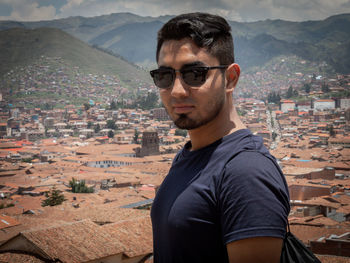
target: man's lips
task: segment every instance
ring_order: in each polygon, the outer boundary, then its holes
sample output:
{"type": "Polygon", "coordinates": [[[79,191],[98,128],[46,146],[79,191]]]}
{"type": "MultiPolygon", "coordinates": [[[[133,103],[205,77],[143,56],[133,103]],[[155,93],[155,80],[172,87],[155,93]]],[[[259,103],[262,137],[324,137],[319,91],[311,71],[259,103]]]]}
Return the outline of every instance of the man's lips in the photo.
{"type": "Polygon", "coordinates": [[[195,107],[192,105],[174,105],[173,108],[175,113],[180,114],[184,113],[188,113],[192,111],[195,107]]]}

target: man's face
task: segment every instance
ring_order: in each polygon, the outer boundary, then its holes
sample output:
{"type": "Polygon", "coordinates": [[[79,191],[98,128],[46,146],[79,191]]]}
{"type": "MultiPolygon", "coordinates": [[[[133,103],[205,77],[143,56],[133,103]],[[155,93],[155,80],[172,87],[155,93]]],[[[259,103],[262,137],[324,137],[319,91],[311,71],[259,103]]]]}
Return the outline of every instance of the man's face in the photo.
{"type": "MultiPolygon", "coordinates": [[[[198,87],[192,88],[184,82],[179,72],[176,72],[176,77],[173,86],[167,89],[160,89],[160,96],[164,106],[177,127],[190,130],[198,128],[213,121],[221,111],[226,101],[225,90],[225,76],[220,69],[208,70],[206,80],[202,86],[198,87]]],[[[173,40],[165,41],[160,49],[158,63],[159,67],[170,67],[176,70],[192,65],[201,66],[218,66],[219,62],[216,58],[209,54],[206,49],[197,47],[193,41],[189,39],[184,39],[180,40],[173,40]]]]}

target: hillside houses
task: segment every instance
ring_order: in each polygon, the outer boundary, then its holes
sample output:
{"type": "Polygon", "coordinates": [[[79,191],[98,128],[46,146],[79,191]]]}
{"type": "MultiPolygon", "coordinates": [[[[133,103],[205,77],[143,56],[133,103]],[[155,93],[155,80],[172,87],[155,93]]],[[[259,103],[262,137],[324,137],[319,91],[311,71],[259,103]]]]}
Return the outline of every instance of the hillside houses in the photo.
{"type": "MultiPolygon", "coordinates": [[[[57,260],[64,262],[141,262],[152,256],[152,239],[149,210],[156,192],[166,175],[177,152],[189,139],[184,131],[178,130],[168,118],[163,107],[149,110],[135,109],[107,109],[98,104],[87,107],[68,104],[61,109],[21,108],[0,114],[0,182],[1,222],[8,222],[0,225],[0,261],[11,262],[31,261],[38,262],[57,260]],[[61,205],[50,207],[41,206],[46,194],[54,188],[62,192],[66,199],[61,205]],[[73,179],[79,182],[84,181],[88,187],[93,188],[94,193],[73,193],[70,184],[73,179]],[[109,131],[113,131],[113,136],[108,136],[109,131]]],[[[346,240],[350,231],[350,112],[345,101],[335,99],[330,108],[314,99],[303,102],[282,101],[283,110],[274,104],[267,104],[262,100],[251,98],[241,98],[235,100],[239,112],[248,129],[262,137],[265,144],[276,158],[285,175],[289,187],[292,209],[289,218],[292,232],[326,262],[347,256],[346,240]]],[[[95,85],[99,87],[105,84],[96,76],[80,79],[82,85],[95,85]]],[[[263,72],[255,76],[255,80],[264,81],[263,72]]],[[[300,75],[292,75],[293,80],[302,82],[300,75]]],[[[316,87],[323,84],[317,80],[312,84],[316,87]]],[[[24,83],[24,90],[31,89],[24,83]]],[[[113,82],[118,80],[109,79],[107,83],[113,82]]],[[[258,92],[264,93],[264,88],[258,92]]]]}

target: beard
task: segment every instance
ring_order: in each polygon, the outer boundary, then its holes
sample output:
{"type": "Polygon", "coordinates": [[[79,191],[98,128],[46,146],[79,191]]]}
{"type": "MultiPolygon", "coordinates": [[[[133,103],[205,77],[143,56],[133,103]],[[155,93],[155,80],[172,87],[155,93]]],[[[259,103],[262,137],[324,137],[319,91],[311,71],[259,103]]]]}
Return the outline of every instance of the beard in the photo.
{"type": "Polygon", "coordinates": [[[192,118],[188,116],[190,114],[179,114],[177,119],[173,119],[174,123],[178,128],[183,129],[190,130],[198,128],[210,122],[216,118],[218,116],[222,109],[224,105],[225,101],[225,96],[223,93],[219,93],[213,99],[209,101],[208,106],[211,105],[209,109],[205,112],[206,116],[200,116],[197,118],[192,118]]]}

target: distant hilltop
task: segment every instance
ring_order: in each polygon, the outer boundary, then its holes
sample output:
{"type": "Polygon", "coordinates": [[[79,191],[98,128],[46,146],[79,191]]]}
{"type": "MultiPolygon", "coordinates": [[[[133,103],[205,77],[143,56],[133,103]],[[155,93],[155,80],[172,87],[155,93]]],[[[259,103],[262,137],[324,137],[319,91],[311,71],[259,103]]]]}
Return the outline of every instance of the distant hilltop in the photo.
{"type": "MultiPolygon", "coordinates": [[[[261,66],[276,56],[285,55],[295,55],[313,62],[325,62],[334,68],[336,72],[348,74],[350,70],[350,14],[340,14],[318,21],[293,22],[280,20],[268,20],[253,22],[241,22],[229,21],[232,28],[235,44],[237,62],[245,69],[254,66],[261,66]]],[[[160,27],[172,16],[150,17],[144,17],[129,13],[118,13],[114,14],[92,17],[72,17],[48,21],[30,22],[0,21],[0,30],[20,27],[30,29],[45,27],[58,28],[87,43],[110,50],[131,62],[149,67],[155,65],[156,34],[160,27]]]]}
{"type": "Polygon", "coordinates": [[[32,66],[39,63],[38,67],[42,66],[39,62],[43,56],[60,58],[65,62],[55,71],[65,70],[73,74],[76,68],[83,73],[101,74],[118,76],[121,86],[128,87],[126,86],[138,87],[143,85],[149,86],[151,82],[149,75],[137,66],[128,62],[121,57],[93,47],[86,43],[65,32],[60,29],[54,28],[41,27],[36,29],[22,28],[13,28],[0,31],[0,77],[9,72],[19,67],[32,66]]]}

